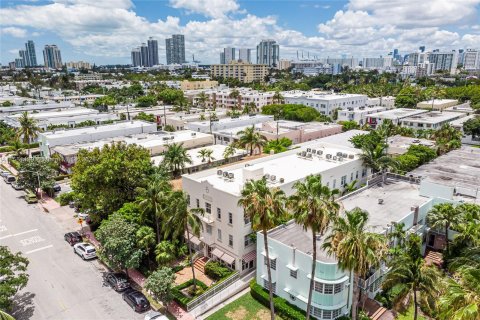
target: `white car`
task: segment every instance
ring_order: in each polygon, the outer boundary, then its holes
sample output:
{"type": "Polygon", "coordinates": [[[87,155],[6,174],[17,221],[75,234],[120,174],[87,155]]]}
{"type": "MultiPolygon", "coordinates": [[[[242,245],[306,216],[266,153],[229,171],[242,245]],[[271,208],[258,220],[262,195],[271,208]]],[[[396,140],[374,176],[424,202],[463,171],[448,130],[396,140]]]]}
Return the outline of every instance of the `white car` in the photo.
{"type": "Polygon", "coordinates": [[[74,253],[78,254],[84,260],[96,258],[96,249],[91,244],[85,243],[78,243],[73,246],[74,253]]]}
{"type": "Polygon", "coordinates": [[[78,218],[83,220],[84,221],[89,217],[89,213],[83,212],[81,212],[77,214],[77,216],[78,218]]]}
{"type": "Polygon", "coordinates": [[[167,316],[164,315],[158,312],[154,311],[150,311],[145,315],[144,320],[168,320],[167,316]]]}

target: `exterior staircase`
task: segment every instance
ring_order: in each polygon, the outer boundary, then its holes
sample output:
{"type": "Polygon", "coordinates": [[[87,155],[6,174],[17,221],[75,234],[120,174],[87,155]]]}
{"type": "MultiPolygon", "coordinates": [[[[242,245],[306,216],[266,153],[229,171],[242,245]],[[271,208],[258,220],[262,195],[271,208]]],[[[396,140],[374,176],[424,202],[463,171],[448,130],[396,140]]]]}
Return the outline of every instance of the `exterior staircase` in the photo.
{"type": "Polygon", "coordinates": [[[426,260],[427,265],[429,265],[433,264],[439,266],[437,267],[441,267],[443,264],[443,256],[441,253],[433,251],[428,251],[428,252],[425,257],[425,262],[426,260]]]}
{"type": "Polygon", "coordinates": [[[369,317],[373,320],[377,320],[381,318],[380,317],[387,311],[387,309],[383,307],[379,307],[381,308],[378,308],[376,312],[371,316],[369,317]]]}
{"type": "Polygon", "coordinates": [[[202,257],[197,259],[196,259],[194,263],[194,268],[198,270],[203,273],[205,272],[204,268],[206,263],[208,262],[208,257],[202,257]]]}

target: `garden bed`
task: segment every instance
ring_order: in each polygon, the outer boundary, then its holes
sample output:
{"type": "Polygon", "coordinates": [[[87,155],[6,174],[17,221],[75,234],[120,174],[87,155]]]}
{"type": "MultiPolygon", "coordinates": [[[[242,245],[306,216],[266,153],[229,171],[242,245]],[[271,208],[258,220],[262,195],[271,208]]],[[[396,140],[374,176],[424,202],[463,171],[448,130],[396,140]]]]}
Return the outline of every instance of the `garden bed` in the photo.
{"type": "Polygon", "coordinates": [[[193,294],[187,290],[191,289],[193,286],[193,278],[177,286],[172,289],[172,293],[174,297],[174,299],[182,308],[186,309],[187,304],[195,298],[202,294],[208,287],[206,284],[196,279],[197,290],[196,294],[193,294]]]}

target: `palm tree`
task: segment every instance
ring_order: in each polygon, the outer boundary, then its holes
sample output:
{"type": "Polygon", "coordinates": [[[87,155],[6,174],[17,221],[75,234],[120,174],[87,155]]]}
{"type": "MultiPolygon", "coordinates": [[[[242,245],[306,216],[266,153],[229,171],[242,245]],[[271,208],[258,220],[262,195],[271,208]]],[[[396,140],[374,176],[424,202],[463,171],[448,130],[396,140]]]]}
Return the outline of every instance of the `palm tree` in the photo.
{"type": "Polygon", "coordinates": [[[229,97],[230,99],[231,97],[234,101],[235,99],[232,109],[234,112],[237,108],[237,105],[239,109],[241,96],[240,93],[237,89],[234,89],[230,92],[229,97]]]}
{"type": "MultiPolygon", "coordinates": [[[[22,143],[27,144],[31,143],[33,139],[37,138],[40,129],[37,124],[37,121],[33,118],[29,117],[28,112],[24,111],[26,112],[23,112],[18,120],[20,125],[20,129],[19,127],[17,133],[17,138],[22,138],[22,143]]],[[[28,151],[28,155],[30,155],[30,151],[28,151]]]]}
{"type": "Polygon", "coordinates": [[[163,265],[168,264],[175,260],[176,258],[176,250],[175,245],[172,241],[164,240],[166,241],[162,241],[156,245],[155,250],[155,259],[159,265],[163,265]]]}
{"type": "Polygon", "coordinates": [[[387,170],[396,168],[396,161],[392,158],[386,155],[387,144],[380,143],[372,147],[366,146],[362,146],[362,152],[361,158],[365,166],[372,168],[373,173],[384,172],[387,170]]]}
{"type": "Polygon", "coordinates": [[[205,111],[206,106],[206,102],[207,102],[209,98],[208,95],[204,94],[206,93],[202,91],[197,97],[197,100],[200,105],[202,109],[202,111],[205,111]]]}
{"type": "Polygon", "coordinates": [[[202,148],[202,149],[198,151],[198,158],[201,158],[203,163],[204,162],[207,160],[208,163],[211,163],[212,160],[216,160],[215,159],[212,155],[213,155],[213,150],[211,149],[202,148]]]}
{"type": "Polygon", "coordinates": [[[450,227],[458,225],[461,214],[459,211],[457,211],[453,204],[449,203],[436,204],[428,213],[427,218],[428,224],[433,228],[438,229],[443,228],[445,233],[446,241],[446,252],[449,253],[449,231],[450,227]]]}
{"type": "Polygon", "coordinates": [[[438,273],[436,267],[426,265],[421,253],[421,239],[417,234],[412,234],[408,239],[405,248],[401,254],[393,258],[389,263],[390,269],[387,274],[382,288],[389,289],[395,286],[401,286],[404,296],[413,292],[414,312],[414,320],[417,320],[418,310],[418,305],[417,292],[420,291],[427,293],[435,292],[436,285],[438,277],[438,273]]]}
{"type": "Polygon", "coordinates": [[[258,111],[258,109],[254,102],[249,102],[244,105],[244,108],[242,112],[244,114],[250,114],[254,113],[258,111]]]}
{"type": "Polygon", "coordinates": [[[229,144],[225,149],[223,153],[223,158],[227,159],[235,154],[237,150],[233,144],[229,144]]]}
{"type": "Polygon", "coordinates": [[[378,127],[376,130],[380,137],[384,139],[386,144],[386,142],[387,138],[395,134],[396,129],[394,124],[393,123],[390,119],[386,119],[382,121],[382,122],[378,127]]]}
{"type": "Polygon", "coordinates": [[[189,210],[188,208],[186,195],[181,191],[173,191],[168,202],[172,204],[168,213],[169,218],[167,220],[165,225],[169,228],[174,228],[173,237],[177,238],[181,235],[187,234],[187,241],[192,272],[193,284],[193,292],[196,292],[196,284],[194,262],[191,245],[190,234],[200,237],[200,232],[203,228],[203,225],[199,216],[204,215],[203,209],[195,209],[189,210]]]}
{"type": "Polygon", "coordinates": [[[440,297],[438,305],[441,319],[472,320],[480,319],[480,269],[472,267],[463,267],[458,269],[453,278],[446,278],[446,288],[440,297]]]}
{"type": "Polygon", "coordinates": [[[14,150],[14,155],[16,158],[20,158],[25,156],[24,150],[24,146],[21,141],[17,138],[13,140],[10,145],[12,149],[13,152],[14,150]]]}
{"type": "Polygon", "coordinates": [[[310,318],[310,311],[315,279],[315,274],[317,255],[317,236],[323,236],[334,216],[338,215],[339,208],[339,204],[334,201],[334,196],[340,192],[337,189],[331,190],[326,186],[322,185],[321,175],[311,175],[306,177],[303,182],[299,181],[295,183],[293,187],[297,192],[289,198],[288,205],[291,209],[296,223],[303,226],[306,231],[311,230],[312,234],[312,245],[313,249],[312,264],[309,293],[306,312],[307,320],[310,318]]]}
{"type": "Polygon", "coordinates": [[[248,181],[244,186],[241,192],[241,197],[237,204],[243,207],[246,215],[248,215],[252,223],[253,230],[261,230],[263,237],[268,277],[271,319],[274,320],[275,318],[273,298],[272,281],[270,265],[270,259],[268,245],[268,238],[267,234],[268,230],[276,226],[282,219],[285,215],[285,209],[286,197],[284,192],[278,188],[269,189],[265,176],[262,179],[254,181],[248,181]]]}
{"type": "Polygon", "coordinates": [[[348,270],[354,274],[352,308],[352,319],[357,320],[357,311],[358,301],[360,297],[359,292],[360,285],[359,280],[365,278],[370,268],[374,268],[378,267],[385,256],[387,247],[385,237],[377,233],[367,231],[368,212],[356,208],[352,210],[345,212],[345,216],[338,217],[334,222],[331,232],[327,237],[323,245],[323,249],[327,250],[327,254],[335,256],[341,269],[348,270]]]}
{"type": "Polygon", "coordinates": [[[354,191],[357,189],[356,186],[358,182],[357,180],[354,180],[349,183],[345,184],[344,188],[342,192],[342,195],[345,195],[354,191]]]}
{"type": "Polygon", "coordinates": [[[10,315],[4,311],[0,309],[0,320],[15,320],[13,316],[10,315]]]}
{"type": "Polygon", "coordinates": [[[247,127],[247,128],[239,132],[238,131],[239,138],[238,143],[242,148],[249,149],[249,155],[253,155],[254,150],[258,148],[260,150],[265,145],[267,141],[266,138],[255,131],[255,127],[253,124],[251,127],[247,127]]]}
{"type": "Polygon", "coordinates": [[[278,104],[282,103],[284,99],[285,98],[281,95],[280,91],[276,90],[275,93],[272,98],[274,102],[276,102],[278,104]]]}
{"type": "Polygon", "coordinates": [[[445,95],[445,91],[442,87],[435,85],[434,87],[429,90],[429,95],[432,100],[431,111],[433,111],[434,107],[434,103],[436,98],[440,98],[444,96],[445,95]]]}
{"type": "Polygon", "coordinates": [[[156,242],[155,233],[153,229],[151,227],[147,226],[141,226],[137,231],[136,233],[137,241],[138,246],[144,250],[146,256],[147,256],[149,268],[151,271],[151,265],[150,252],[153,246],[155,246],[156,242]]]}
{"type": "Polygon", "coordinates": [[[440,129],[434,132],[432,136],[435,140],[437,147],[438,152],[440,155],[445,153],[453,149],[461,147],[462,133],[449,124],[448,123],[443,125],[440,129]]]}
{"type": "Polygon", "coordinates": [[[184,168],[185,168],[186,164],[192,164],[191,156],[187,152],[187,150],[183,147],[183,143],[174,143],[169,145],[166,151],[163,152],[163,162],[166,166],[168,168],[173,172],[174,176],[178,176],[184,168]]]}

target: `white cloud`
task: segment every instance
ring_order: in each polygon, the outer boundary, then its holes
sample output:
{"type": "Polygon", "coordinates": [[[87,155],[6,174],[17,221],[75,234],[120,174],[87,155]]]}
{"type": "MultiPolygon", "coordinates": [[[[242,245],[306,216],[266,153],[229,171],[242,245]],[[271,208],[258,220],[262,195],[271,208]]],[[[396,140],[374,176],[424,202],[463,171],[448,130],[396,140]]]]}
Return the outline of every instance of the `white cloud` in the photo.
{"type": "Polygon", "coordinates": [[[0,29],[0,34],[5,35],[9,35],[13,37],[19,38],[23,38],[26,37],[27,33],[27,30],[15,27],[6,27],[0,29]]]}
{"type": "Polygon", "coordinates": [[[228,13],[237,11],[240,7],[235,0],[170,0],[170,5],[174,8],[187,10],[187,12],[192,13],[197,13],[202,14],[208,17],[218,18],[223,16],[228,13]]]}
{"type": "Polygon", "coordinates": [[[20,50],[23,50],[21,49],[12,49],[7,51],[9,52],[9,53],[13,55],[18,55],[20,50]]]}

